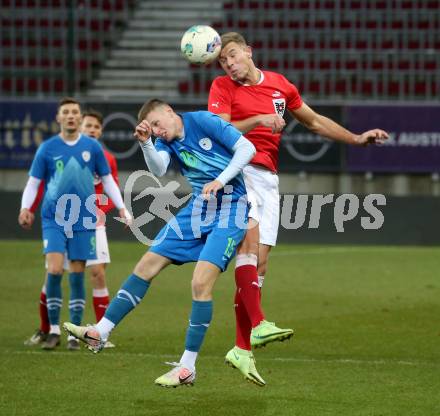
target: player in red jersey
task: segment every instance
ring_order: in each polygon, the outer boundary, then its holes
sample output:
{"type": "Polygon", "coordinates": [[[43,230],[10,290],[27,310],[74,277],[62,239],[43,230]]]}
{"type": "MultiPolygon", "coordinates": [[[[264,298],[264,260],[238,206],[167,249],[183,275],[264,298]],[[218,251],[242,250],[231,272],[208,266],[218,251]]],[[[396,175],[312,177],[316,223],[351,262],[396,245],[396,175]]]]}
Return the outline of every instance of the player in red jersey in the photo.
{"type": "Polygon", "coordinates": [[[276,243],[279,220],[278,157],[281,132],[285,125],[283,117],[286,109],[302,124],[313,132],[331,139],[354,145],[367,145],[373,143],[382,143],[388,136],[386,132],[376,129],[357,135],[347,130],[330,119],[315,112],[302,100],[297,88],[281,74],[257,69],[252,59],[252,50],[240,33],[230,32],[222,36],[222,49],[218,61],[227,75],[217,77],[213,82],[209,93],[208,109],[231,123],[243,133],[256,147],[257,153],[250,163],[243,171],[249,199],[251,206],[248,232],[238,251],[235,271],[237,288],[235,300],[236,326],[236,346],[226,356],[226,361],[238,368],[247,376],[246,368],[240,367],[239,360],[234,360],[233,353],[239,354],[264,345],[269,342],[287,339],[293,334],[293,330],[282,330],[265,321],[261,305],[260,293],[266,272],[270,250],[276,243]]]}
{"type": "MultiPolygon", "coordinates": [[[[105,225],[105,215],[116,207],[110,198],[103,199],[104,192],[101,178],[95,177],[95,193],[99,196],[97,200],[97,208],[103,212],[98,219],[98,223],[96,229],[96,260],[88,260],[85,267],[90,267],[90,275],[93,291],[93,304],[97,323],[102,318],[107,308],[110,301],[108,289],[106,283],[105,274],[106,264],[110,263],[110,258],[105,225]]],[[[25,341],[25,345],[31,346],[39,344],[43,341],[49,331],[49,323],[46,302],[45,284],[44,283],[40,296],[40,327],[32,337],[25,341]]],[[[81,128],[81,133],[98,140],[101,138],[103,131],[103,116],[98,112],[91,110],[84,113],[81,128]]],[[[116,159],[111,153],[104,149],[105,156],[110,168],[111,174],[118,185],[118,172],[116,159]]],[[[31,213],[35,212],[43,196],[44,190],[44,182],[42,181],[40,185],[37,197],[31,208],[31,213]]],[[[68,343],[68,348],[74,350],[80,347],[77,341],[70,339],[68,343]]],[[[68,262],[66,257],[65,260],[64,269],[68,271],[68,262]]],[[[107,342],[105,347],[108,348],[114,347],[114,344],[107,342]]]]}

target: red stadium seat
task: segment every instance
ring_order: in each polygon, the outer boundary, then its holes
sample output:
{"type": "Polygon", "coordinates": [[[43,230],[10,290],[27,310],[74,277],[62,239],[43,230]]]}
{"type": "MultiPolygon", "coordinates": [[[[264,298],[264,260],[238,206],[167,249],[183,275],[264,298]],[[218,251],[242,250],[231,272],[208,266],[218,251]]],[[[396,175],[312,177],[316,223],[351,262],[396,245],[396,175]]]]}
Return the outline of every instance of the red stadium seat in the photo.
{"type": "Polygon", "coordinates": [[[294,59],[292,67],[297,70],[303,70],[305,67],[305,61],[303,60],[294,59]]]}
{"type": "Polygon", "coordinates": [[[64,91],[64,81],[61,79],[56,79],[54,83],[54,90],[59,93],[65,92],[64,91]]]}
{"type": "Polygon", "coordinates": [[[12,85],[13,83],[11,78],[3,78],[2,81],[2,90],[7,91],[9,91],[8,92],[12,90],[12,85]]]}
{"type": "Polygon", "coordinates": [[[420,80],[415,82],[415,94],[419,96],[421,95],[424,96],[427,94],[427,84],[425,80],[420,80]]]}
{"type": "Polygon", "coordinates": [[[321,85],[319,81],[317,80],[313,80],[309,82],[308,87],[308,92],[312,93],[313,94],[319,94],[320,92],[321,85]]]}
{"type": "Polygon", "coordinates": [[[340,79],[342,80],[337,80],[335,83],[335,92],[340,95],[346,95],[347,93],[347,81],[344,79],[340,79]]]}
{"type": "Polygon", "coordinates": [[[432,1],[428,1],[427,6],[428,9],[438,9],[440,8],[440,4],[438,0],[434,0],[432,1]]]}
{"type": "Polygon", "coordinates": [[[425,62],[423,68],[428,71],[436,71],[437,69],[437,63],[434,59],[434,61],[429,61],[425,62]]]}
{"type": "Polygon", "coordinates": [[[25,91],[25,84],[24,79],[20,78],[19,78],[15,80],[15,88],[17,92],[22,93],[25,91]]]}
{"type": "Polygon", "coordinates": [[[319,63],[319,69],[322,70],[330,70],[332,67],[332,62],[329,60],[321,60],[319,63]]]}
{"type": "Polygon", "coordinates": [[[28,91],[34,93],[38,91],[38,80],[33,78],[28,80],[27,87],[28,91]]]}
{"type": "Polygon", "coordinates": [[[390,96],[398,96],[400,92],[400,85],[398,81],[397,81],[392,80],[388,82],[387,90],[387,94],[390,96]]]}
{"type": "Polygon", "coordinates": [[[277,70],[279,67],[279,61],[275,59],[272,59],[268,61],[267,67],[272,70],[277,70]]]}
{"type": "Polygon", "coordinates": [[[363,80],[361,84],[361,91],[363,95],[367,96],[371,96],[373,92],[373,82],[370,80],[363,80]]]}
{"type": "Polygon", "coordinates": [[[42,88],[43,92],[50,92],[51,88],[50,80],[45,78],[42,81],[42,88]]]}

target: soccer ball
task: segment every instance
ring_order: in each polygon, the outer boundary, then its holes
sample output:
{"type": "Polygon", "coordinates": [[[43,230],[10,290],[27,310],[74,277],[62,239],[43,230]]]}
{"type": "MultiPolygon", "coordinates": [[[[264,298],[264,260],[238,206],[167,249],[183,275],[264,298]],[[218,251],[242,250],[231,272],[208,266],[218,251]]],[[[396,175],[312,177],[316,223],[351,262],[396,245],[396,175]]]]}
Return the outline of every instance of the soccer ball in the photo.
{"type": "Polygon", "coordinates": [[[214,61],[219,55],[221,47],[221,40],[220,36],[212,27],[203,25],[195,25],[188,29],[183,35],[181,41],[181,52],[188,61],[194,64],[208,64],[214,61]]]}

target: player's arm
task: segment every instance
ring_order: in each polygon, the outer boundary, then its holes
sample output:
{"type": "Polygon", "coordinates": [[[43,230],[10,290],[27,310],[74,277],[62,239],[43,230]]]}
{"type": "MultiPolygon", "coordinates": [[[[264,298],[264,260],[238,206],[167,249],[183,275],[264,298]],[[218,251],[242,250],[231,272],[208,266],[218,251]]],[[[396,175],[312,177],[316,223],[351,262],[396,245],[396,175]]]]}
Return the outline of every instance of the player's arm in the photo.
{"type": "Polygon", "coordinates": [[[161,150],[158,151],[154,145],[151,138],[152,132],[151,126],[149,124],[145,119],[137,125],[135,130],[134,135],[138,140],[140,144],[144,157],[145,161],[150,172],[159,177],[163,176],[166,172],[168,168],[171,159],[169,154],[165,151],[161,150]]]}
{"type": "Polygon", "coordinates": [[[37,198],[39,186],[43,178],[45,178],[46,173],[45,150],[45,142],[38,148],[29,172],[29,178],[23,192],[21,206],[18,221],[21,226],[26,229],[30,229],[34,220],[34,214],[31,209],[37,198]]]}
{"type": "Polygon", "coordinates": [[[242,171],[242,170],[256,154],[256,150],[253,144],[243,136],[241,136],[232,147],[233,156],[229,164],[215,180],[205,185],[201,194],[208,195],[212,194],[214,195],[228,183],[238,174],[242,171]]]}
{"type": "Polygon", "coordinates": [[[35,199],[35,200],[30,208],[30,210],[33,214],[36,211],[40,203],[43,198],[44,194],[44,182],[42,179],[39,185],[37,195],[35,199]]]}
{"type": "Polygon", "coordinates": [[[22,196],[21,207],[18,219],[20,226],[25,229],[30,229],[33,223],[34,219],[34,213],[30,210],[35,201],[37,196],[40,183],[41,179],[31,176],[30,176],[24,189],[22,196]]]}
{"type": "Polygon", "coordinates": [[[223,120],[230,122],[235,127],[243,134],[245,134],[250,131],[259,126],[268,127],[272,129],[272,133],[277,133],[281,132],[285,125],[285,122],[283,118],[277,114],[262,114],[250,117],[246,119],[231,122],[231,114],[221,113],[217,115],[219,115],[223,120]]]}
{"type": "MultiPolygon", "coordinates": [[[[112,176],[117,186],[119,186],[118,172],[116,160],[114,157],[110,157],[112,158],[108,158],[108,161],[111,172],[111,176],[112,176]]],[[[108,198],[107,204],[103,205],[100,207],[102,211],[106,214],[108,213],[116,207],[112,199],[108,198]]]]}
{"type": "Polygon", "coordinates": [[[105,193],[106,193],[113,202],[118,210],[119,210],[119,214],[121,218],[126,224],[131,224],[132,218],[130,214],[126,208],[122,198],[120,190],[114,179],[110,173],[101,177],[105,193]]]}
{"type": "Polygon", "coordinates": [[[317,113],[304,103],[296,110],[291,111],[292,115],[303,125],[311,131],[315,133],[333,140],[353,145],[381,144],[388,138],[388,134],[384,131],[379,129],[375,129],[367,131],[359,135],[351,132],[332,120],[324,116],[317,113]]]}
{"type": "Polygon", "coordinates": [[[120,221],[126,223],[124,224],[130,225],[132,221],[131,215],[126,208],[122,199],[121,193],[118,186],[115,181],[111,174],[108,162],[101,146],[94,141],[96,160],[95,171],[101,178],[104,190],[110,199],[112,199],[115,205],[119,211],[120,221]]]}
{"type": "Polygon", "coordinates": [[[285,127],[285,120],[277,114],[260,114],[241,120],[237,120],[231,121],[231,105],[233,97],[231,95],[227,87],[220,81],[217,78],[212,84],[209,92],[208,103],[208,110],[219,116],[224,120],[231,123],[235,127],[243,134],[245,134],[250,131],[259,126],[262,126],[271,128],[273,133],[279,133],[285,127]]]}

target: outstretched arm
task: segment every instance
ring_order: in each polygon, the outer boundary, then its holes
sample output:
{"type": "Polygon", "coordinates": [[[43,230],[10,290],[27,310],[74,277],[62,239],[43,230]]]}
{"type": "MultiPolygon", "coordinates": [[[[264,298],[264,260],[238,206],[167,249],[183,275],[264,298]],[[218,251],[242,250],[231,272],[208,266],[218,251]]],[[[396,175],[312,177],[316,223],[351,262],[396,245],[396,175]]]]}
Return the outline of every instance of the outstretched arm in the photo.
{"type": "Polygon", "coordinates": [[[229,122],[235,127],[243,134],[245,134],[258,126],[262,126],[271,128],[273,133],[277,133],[281,132],[285,125],[285,122],[283,118],[277,114],[261,114],[247,118],[242,120],[236,121],[231,122],[231,114],[222,113],[218,115],[225,121],[229,122]]]}
{"type": "Polygon", "coordinates": [[[315,133],[333,140],[353,145],[365,146],[371,144],[382,144],[388,138],[388,134],[384,131],[379,129],[370,130],[358,135],[351,132],[332,120],[315,112],[307,105],[304,102],[299,109],[292,111],[292,115],[303,125],[310,130],[315,133]]]}

